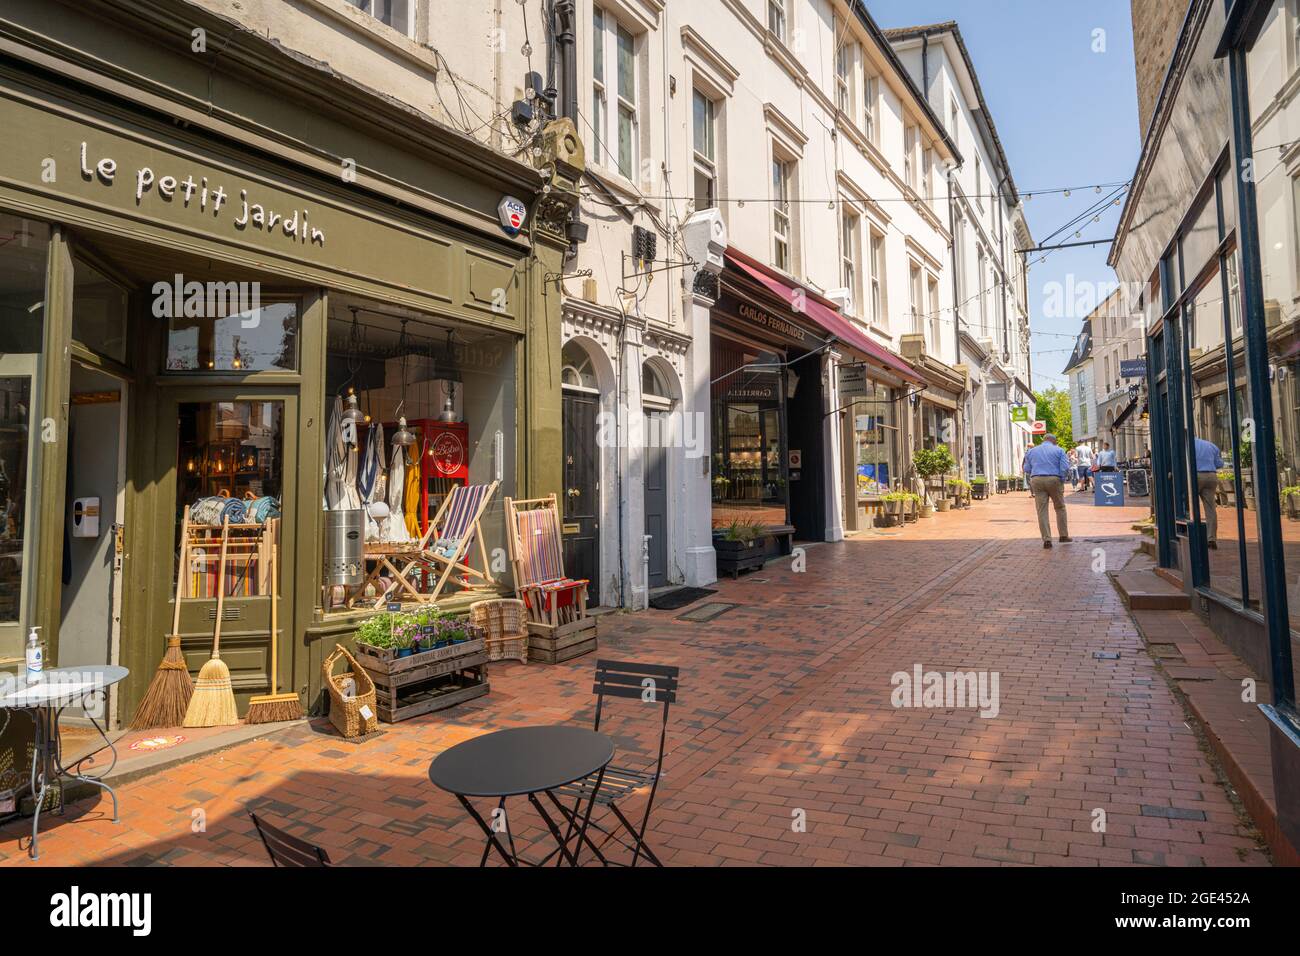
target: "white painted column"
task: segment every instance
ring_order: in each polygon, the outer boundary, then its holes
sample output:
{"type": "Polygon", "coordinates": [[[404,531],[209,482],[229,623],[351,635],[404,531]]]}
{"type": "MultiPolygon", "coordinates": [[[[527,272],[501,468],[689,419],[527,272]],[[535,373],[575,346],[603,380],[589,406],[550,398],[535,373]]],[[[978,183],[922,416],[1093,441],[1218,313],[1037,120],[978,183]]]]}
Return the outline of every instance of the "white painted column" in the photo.
{"type": "MultiPolygon", "coordinates": [[[[843,466],[845,450],[842,444],[843,430],[840,426],[841,417],[838,411],[838,364],[841,357],[832,350],[824,353],[821,359],[821,373],[823,389],[823,440],[826,451],[825,500],[825,541],[832,542],[843,540],[845,532],[843,466]]],[[[850,448],[848,454],[854,453],[850,448]]]]}
{"type": "Polygon", "coordinates": [[[624,327],[624,343],[620,358],[622,387],[619,399],[620,414],[626,422],[620,449],[623,476],[620,504],[620,519],[622,524],[621,560],[623,572],[622,586],[624,606],[636,610],[648,607],[648,590],[644,558],[646,441],[642,400],[642,366],[644,357],[643,342],[645,319],[628,315],[624,327]]]}
{"type": "Polygon", "coordinates": [[[684,584],[701,588],[717,581],[716,557],[712,542],[711,466],[712,457],[711,422],[710,299],[698,295],[688,289],[683,301],[686,330],[692,341],[687,358],[683,390],[683,412],[692,446],[685,449],[683,468],[684,474],[684,584]]]}

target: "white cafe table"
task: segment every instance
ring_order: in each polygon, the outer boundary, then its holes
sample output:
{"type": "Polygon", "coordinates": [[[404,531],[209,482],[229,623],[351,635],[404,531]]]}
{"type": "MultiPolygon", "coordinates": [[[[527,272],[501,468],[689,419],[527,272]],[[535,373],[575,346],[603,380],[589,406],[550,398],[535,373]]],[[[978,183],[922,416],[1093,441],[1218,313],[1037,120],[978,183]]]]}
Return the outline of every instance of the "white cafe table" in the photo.
{"type": "Polygon", "coordinates": [[[57,787],[59,791],[59,814],[64,812],[64,780],[73,780],[93,785],[106,791],[113,799],[113,822],[119,822],[117,797],[112,788],[100,779],[114,768],[117,758],[116,750],[94,713],[106,708],[109,688],[123,680],[129,673],[125,667],[110,665],[87,665],[56,668],[44,671],[39,681],[31,683],[22,678],[0,678],[0,710],[26,713],[35,725],[35,742],[28,786],[35,802],[31,844],[28,850],[32,859],[39,859],[38,830],[42,808],[50,790],[57,787]],[[69,767],[63,766],[58,719],[69,706],[80,706],[103,740],[103,746],[81,756],[69,767]],[[112,751],[112,759],[107,768],[95,775],[80,771],[85,763],[105,749],[112,751]]]}

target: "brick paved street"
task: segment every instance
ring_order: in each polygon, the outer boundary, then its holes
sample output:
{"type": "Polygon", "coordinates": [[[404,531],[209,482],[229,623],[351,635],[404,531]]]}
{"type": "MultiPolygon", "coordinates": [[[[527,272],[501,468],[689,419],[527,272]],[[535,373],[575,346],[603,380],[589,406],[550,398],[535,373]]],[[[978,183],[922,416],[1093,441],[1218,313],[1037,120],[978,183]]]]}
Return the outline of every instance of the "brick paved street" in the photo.
{"type": "MultiPolygon", "coordinates": [[[[807,549],[807,573],[793,574],[786,558],[736,582],[724,581],[710,601],[737,605],[708,624],[683,621],[679,609],[603,619],[601,655],[680,665],[683,689],[671,724],[665,785],[652,824],[653,844],[670,865],[809,864],[1259,865],[1268,862],[1239,818],[1108,578],[1096,570],[1100,548],[1110,569],[1122,567],[1138,544],[1129,526],[1146,508],[1096,510],[1082,495],[1071,500],[1072,544],[1041,550],[1029,497],[1012,493],[894,531],[807,549]],[[1000,713],[986,720],[974,709],[892,708],[890,675],[920,664],[927,670],[988,670],[1000,673],[1000,713]],[[1093,832],[1096,811],[1106,812],[1105,833],[1093,832]],[[806,833],[791,826],[799,810],[806,814],[806,833]],[[1093,659],[1102,650],[1120,653],[1118,661],[1093,659]]],[[[559,666],[493,665],[491,694],[469,705],[390,727],[384,735],[358,746],[305,726],[183,764],[122,787],[122,825],[111,824],[106,801],[83,801],[43,829],[41,864],[266,864],[244,809],[260,807],[347,864],[477,864],[482,837],[450,797],[433,789],[425,775],[431,757],[455,742],[504,726],[591,720],[590,675],[593,657],[559,666]],[[206,832],[191,832],[198,810],[205,817],[206,832]]],[[[623,753],[654,747],[653,717],[609,724],[623,753]]],[[[0,863],[30,866],[18,843],[22,822],[0,829],[0,863]]],[[[519,837],[536,838],[541,829],[520,800],[513,819],[519,837]]]]}

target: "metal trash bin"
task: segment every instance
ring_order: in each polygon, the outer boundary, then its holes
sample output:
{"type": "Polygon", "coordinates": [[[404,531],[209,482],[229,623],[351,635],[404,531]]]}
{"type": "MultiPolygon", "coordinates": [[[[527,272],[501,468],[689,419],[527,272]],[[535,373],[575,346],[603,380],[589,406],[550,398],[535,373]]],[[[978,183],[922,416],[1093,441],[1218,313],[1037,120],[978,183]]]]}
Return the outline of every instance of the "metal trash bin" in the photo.
{"type": "Polygon", "coordinates": [[[325,511],[324,534],[324,569],[326,586],[339,586],[356,587],[364,581],[364,511],[360,509],[325,511]]]}

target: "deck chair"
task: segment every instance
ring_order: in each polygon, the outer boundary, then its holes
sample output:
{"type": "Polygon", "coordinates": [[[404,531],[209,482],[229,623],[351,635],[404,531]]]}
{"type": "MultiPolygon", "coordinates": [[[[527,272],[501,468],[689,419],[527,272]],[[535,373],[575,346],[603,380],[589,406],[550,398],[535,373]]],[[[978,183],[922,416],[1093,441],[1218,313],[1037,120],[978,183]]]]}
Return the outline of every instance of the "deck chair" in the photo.
{"type": "Polygon", "coordinates": [[[498,487],[498,481],[485,485],[454,485],[414,549],[403,551],[397,558],[407,558],[400,570],[393,563],[391,555],[376,554],[380,561],[372,576],[386,568],[394,573],[393,582],[379,597],[374,606],[381,609],[395,590],[403,592],[418,603],[435,603],[453,573],[460,574],[459,585],[472,589],[495,587],[495,582],[480,526],[481,519],[498,487]],[[412,572],[417,572],[416,581],[426,575],[438,577],[432,591],[420,592],[412,578],[412,572]],[[468,553],[476,544],[482,570],[471,566],[468,553]]]}
{"type": "Polygon", "coordinates": [[[517,596],[524,601],[532,631],[551,632],[562,625],[585,619],[587,614],[588,580],[568,578],[564,573],[561,543],[561,527],[556,494],[533,499],[505,499],[507,534],[517,596]]]}

